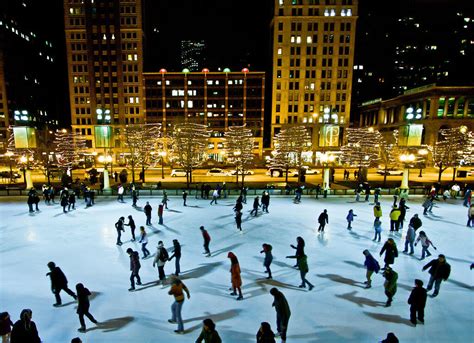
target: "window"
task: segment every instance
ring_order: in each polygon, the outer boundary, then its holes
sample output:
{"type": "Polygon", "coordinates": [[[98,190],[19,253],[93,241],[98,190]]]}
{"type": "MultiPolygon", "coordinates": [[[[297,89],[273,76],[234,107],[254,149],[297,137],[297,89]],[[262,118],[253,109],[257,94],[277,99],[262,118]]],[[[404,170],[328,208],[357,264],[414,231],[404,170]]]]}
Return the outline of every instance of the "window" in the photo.
{"type": "Polygon", "coordinates": [[[278,48],[277,53],[278,55],[282,55],[282,48],[278,48]]]}
{"type": "Polygon", "coordinates": [[[283,31],[284,25],[284,24],[285,23],[282,22],[278,23],[278,29],[279,31],[283,31]]]}

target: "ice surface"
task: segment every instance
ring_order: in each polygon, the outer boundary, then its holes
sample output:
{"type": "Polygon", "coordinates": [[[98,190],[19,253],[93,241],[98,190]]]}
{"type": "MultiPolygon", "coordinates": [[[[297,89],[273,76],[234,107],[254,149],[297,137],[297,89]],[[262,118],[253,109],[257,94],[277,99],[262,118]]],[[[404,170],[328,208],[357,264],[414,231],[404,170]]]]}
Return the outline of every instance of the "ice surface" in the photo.
{"type": "MultiPolygon", "coordinates": [[[[200,332],[202,320],[208,317],[213,319],[224,342],[253,342],[261,321],[268,321],[276,332],[275,315],[269,290],[276,285],[286,296],[292,311],[287,342],[377,342],[392,330],[402,342],[474,342],[473,297],[473,272],[468,268],[473,260],[473,229],[466,228],[467,210],[459,201],[439,202],[432,215],[423,217],[420,198],[410,199],[407,219],[419,212],[425,230],[438,249],[432,254],[444,253],[452,267],[451,279],[442,283],[440,295],[427,301],[425,325],[410,326],[407,299],[415,278],[420,278],[427,284],[429,274],[420,270],[431,258],[419,262],[421,247],[417,247],[415,256],[401,254],[393,267],[399,273],[398,290],[391,308],[384,308],[383,276],[374,274],[373,288],[366,290],[361,283],[365,280],[362,251],[367,248],[383,263],[378,253],[388,234],[388,215],[392,197],[381,198],[384,213],[382,243],[373,243],[372,206],[365,202],[355,203],[352,198],[304,199],[301,204],[294,204],[291,198],[272,197],[268,214],[250,217],[252,196],[244,207],[244,235],[236,231],[232,208],[235,198],[218,201],[218,205],[209,206],[209,201],[197,200],[190,196],[186,208],[179,197],[170,197],[169,210],[164,213],[164,226],[157,225],[157,204],[162,199],[141,197],[138,204],[142,207],[148,199],[153,207],[153,227],[148,229],[150,242],[148,248],[153,254],[160,239],[170,248],[175,237],[183,244],[181,266],[184,281],[191,293],[191,299],[186,301],[182,311],[186,335],[178,335],[173,332],[177,327],[167,322],[173,298],[153,282],[159,278],[150,258],[142,261],[141,275],[144,285],[133,293],[129,292],[129,258],[125,250],[130,247],[141,252],[139,243],[130,242],[129,227],[121,238],[125,242],[121,247],[115,246],[116,232],[114,225],[118,217],[132,214],[138,226],[145,223],[144,213],[132,208],[130,198],[123,204],[112,199],[98,198],[94,207],[86,209],[81,199],[77,210],[63,215],[61,206],[40,204],[41,212],[29,215],[25,198],[4,197],[0,199],[0,311],[8,311],[15,322],[23,308],[31,308],[43,342],[66,342],[78,335],[85,342],[194,342],[200,332]],[[91,313],[105,325],[97,328],[86,319],[88,333],[77,333],[79,323],[72,298],[62,292],[63,307],[54,308],[47,266],[48,261],[55,261],[68,277],[70,289],[80,281],[92,291],[91,313]],[[308,280],[316,286],[311,292],[297,288],[300,282],[299,272],[291,267],[295,261],[284,258],[295,251],[288,246],[295,243],[297,235],[305,239],[309,267],[308,280]],[[238,301],[229,294],[230,280],[228,251],[233,251],[239,259],[242,271],[244,301],[238,301]],[[266,281],[260,245],[265,242],[272,244],[274,257],[272,266],[274,281],[266,281]],[[204,225],[212,237],[211,245],[212,257],[204,258],[199,225],[204,225]],[[329,223],[323,236],[316,233],[316,219],[324,208],[328,209],[329,223]],[[346,228],[345,217],[351,207],[357,215],[350,233],[346,228]]],[[[394,236],[401,253],[404,241],[403,234],[394,236]]],[[[174,271],[174,261],[165,266],[167,275],[174,271]]]]}

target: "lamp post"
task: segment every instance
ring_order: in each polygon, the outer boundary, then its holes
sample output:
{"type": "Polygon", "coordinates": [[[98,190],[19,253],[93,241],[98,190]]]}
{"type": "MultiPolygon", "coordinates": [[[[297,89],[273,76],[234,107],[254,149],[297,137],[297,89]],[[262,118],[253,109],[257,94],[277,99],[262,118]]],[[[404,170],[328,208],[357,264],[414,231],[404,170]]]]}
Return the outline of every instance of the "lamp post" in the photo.
{"type": "Polygon", "coordinates": [[[409,177],[409,164],[413,162],[415,160],[415,156],[412,154],[403,153],[405,154],[400,155],[399,160],[403,163],[404,167],[401,185],[399,189],[406,190],[406,192],[408,192],[409,186],[408,187],[409,177]]]}
{"type": "Polygon", "coordinates": [[[322,153],[320,156],[320,159],[323,165],[324,170],[323,175],[323,189],[326,193],[330,188],[330,171],[328,167],[328,164],[334,162],[335,158],[335,156],[334,155],[330,155],[326,153],[322,153]]]}
{"type": "MultiPolygon", "coordinates": [[[[428,155],[428,150],[426,149],[421,149],[419,150],[418,151],[418,155],[420,155],[423,159],[424,161],[426,158],[427,153],[428,155]]],[[[422,177],[422,170],[421,163],[420,161],[420,166],[419,173],[418,177],[422,177]]]]}
{"type": "Polygon", "coordinates": [[[109,174],[107,168],[108,162],[109,164],[112,160],[112,157],[109,155],[103,156],[105,155],[102,155],[98,157],[99,161],[100,162],[104,164],[104,169],[103,173],[104,179],[104,190],[110,190],[110,185],[109,174]]]}
{"type": "Polygon", "coordinates": [[[26,189],[30,189],[33,188],[33,184],[30,170],[29,169],[29,161],[33,160],[33,157],[28,157],[24,155],[24,156],[21,157],[20,160],[23,165],[23,167],[24,181],[26,185],[26,189]]]}
{"type": "Polygon", "coordinates": [[[159,154],[161,161],[161,171],[162,175],[161,178],[164,179],[164,156],[165,158],[167,154],[166,151],[160,151],[159,154]]]}

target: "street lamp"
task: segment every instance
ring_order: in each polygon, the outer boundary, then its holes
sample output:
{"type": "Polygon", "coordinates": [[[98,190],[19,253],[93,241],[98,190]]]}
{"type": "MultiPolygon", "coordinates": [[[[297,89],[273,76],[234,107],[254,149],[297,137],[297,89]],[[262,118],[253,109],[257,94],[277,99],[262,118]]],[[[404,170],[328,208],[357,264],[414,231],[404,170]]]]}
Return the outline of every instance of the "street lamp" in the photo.
{"type": "MultiPolygon", "coordinates": [[[[427,154],[428,154],[428,150],[426,149],[421,149],[419,150],[418,151],[418,155],[420,155],[423,159],[423,160],[425,159],[427,154]]],[[[422,177],[422,171],[421,162],[420,165],[419,173],[418,177],[422,177]]]]}
{"type": "Polygon", "coordinates": [[[104,169],[103,173],[104,179],[104,190],[109,190],[110,188],[110,183],[109,176],[107,168],[108,163],[112,162],[112,157],[109,155],[103,156],[105,155],[102,155],[98,157],[99,162],[100,162],[104,164],[104,169]]]}
{"type": "Polygon", "coordinates": [[[405,153],[401,155],[400,154],[399,160],[403,163],[404,167],[401,185],[400,189],[402,189],[408,191],[409,187],[408,188],[409,174],[409,164],[413,162],[415,159],[415,155],[406,153],[405,153]]]}
{"type": "Polygon", "coordinates": [[[335,156],[331,154],[332,155],[325,153],[321,153],[320,156],[320,161],[322,162],[324,170],[323,179],[323,189],[326,193],[330,188],[330,171],[328,167],[328,164],[334,162],[335,158],[335,156]]]}
{"type": "Polygon", "coordinates": [[[164,179],[164,156],[165,158],[167,154],[166,151],[161,151],[160,150],[159,155],[161,159],[161,167],[162,175],[162,179],[164,179]]]}

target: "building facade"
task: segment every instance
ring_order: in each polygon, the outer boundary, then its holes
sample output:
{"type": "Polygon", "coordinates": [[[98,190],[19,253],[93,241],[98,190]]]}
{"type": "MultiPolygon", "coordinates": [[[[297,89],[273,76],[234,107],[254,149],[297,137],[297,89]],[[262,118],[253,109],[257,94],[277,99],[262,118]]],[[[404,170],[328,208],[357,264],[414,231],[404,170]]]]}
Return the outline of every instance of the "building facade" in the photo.
{"type": "Polygon", "coordinates": [[[205,60],[204,49],[205,51],[205,41],[201,40],[197,41],[187,40],[181,40],[181,51],[180,55],[181,59],[181,66],[183,69],[187,69],[192,72],[200,71],[203,68],[205,60]]]}
{"type": "Polygon", "coordinates": [[[312,136],[313,151],[337,148],[342,141],[343,129],[348,124],[351,107],[352,75],[358,0],[276,0],[272,24],[273,34],[273,55],[271,136],[274,137],[284,126],[297,124],[307,126],[312,136]]]}
{"type": "Polygon", "coordinates": [[[450,87],[431,85],[405,91],[403,95],[386,100],[378,99],[366,103],[358,108],[358,119],[357,126],[362,127],[370,126],[376,128],[388,138],[392,136],[393,130],[398,130],[409,140],[414,143],[431,145],[437,142],[440,129],[451,128],[465,126],[470,130],[474,130],[474,87],[450,87]]]}
{"type": "Polygon", "coordinates": [[[87,148],[100,154],[105,146],[114,154],[122,149],[122,143],[119,136],[121,128],[128,124],[144,123],[143,88],[143,49],[142,0],[106,0],[102,1],[86,0],[64,0],[64,13],[72,128],[74,132],[82,134],[87,139],[87,148]],[[101,125],[107,125],[109,129],[106,144],[94,134],[101,125]]]}
{"type": "Polygon", "coordinates": [[[145,95],[145,114],[147,123],[161,123],[164,135],[171,133],[174,123],[182,122],[187,120],[206,125],[211,132],[208,149],[209,157],[219,161],[224,160],[223,151],[224,134],[228,127],[246,125],[247,128],[251,129],[255,138],[255,153],[261,156],[262,152],[263,139],[265,76],[264,72],[251,72],[244,68],[241,72],[233,72],[229,70],[222,72],[211,72],[204,68],[202,72],[168,72],[163,69],[159,72],[153,73],[144,73],[145,95]]]}

